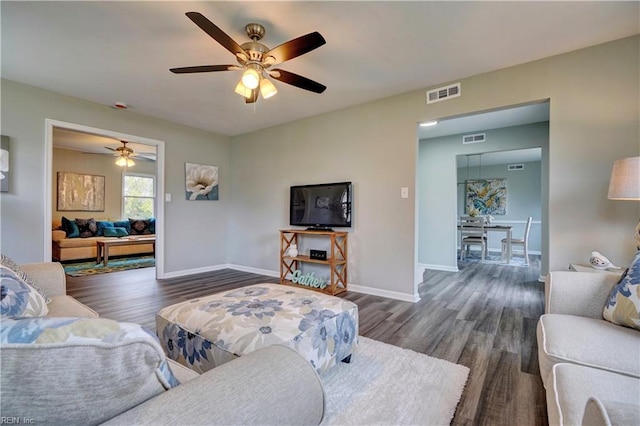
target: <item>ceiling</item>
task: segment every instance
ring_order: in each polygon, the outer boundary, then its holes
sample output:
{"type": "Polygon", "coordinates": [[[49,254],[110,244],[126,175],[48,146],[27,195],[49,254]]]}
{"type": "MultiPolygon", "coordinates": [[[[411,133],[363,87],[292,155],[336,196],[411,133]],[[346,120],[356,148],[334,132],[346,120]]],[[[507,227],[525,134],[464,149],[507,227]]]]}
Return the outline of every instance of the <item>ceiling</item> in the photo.
{"type": "Polygon", "coordinates": [[[120,101],[127,103],[130,111],[230,136],[241,134],[377,99],[429,87],[640,33],[640,2],[365,2],[188,2],[184,1],[18,2],[3,1],[1,10],[2,78],[19,82],[107,105],[120,101]],[[304,34],[319,30],[328,43],[309,53],[281,64],[280,68],[302,75],[326,85],[329,89],[319,95],[275,81],[279,93],[272,98],[248,105],[233,90],[240,76],[240,71],[181,75],[172,74],[168,68],[197,65],[234,64],[233,56],[184,16],[187,11],[199,11],[239,43],[247,41],[243,28],[249,22],[260,22],[267,30],[262,42],[271,48],[304,34]]]}
{"type": "MultiPolygon", "coordinates": [[[[53,130],[53,145],[58,148],[73,150],[89,154],[100,154],[116,156],[118,154],[114,150],[119,147],[124,146],[120,140],[102,136],[54,127],[53,130]]],[[[134,151],[134,157],[142,157],[142,158],[155,161],[156,155],[155,147],[149,145],[127,141],[127,146],[134,151]]]]}

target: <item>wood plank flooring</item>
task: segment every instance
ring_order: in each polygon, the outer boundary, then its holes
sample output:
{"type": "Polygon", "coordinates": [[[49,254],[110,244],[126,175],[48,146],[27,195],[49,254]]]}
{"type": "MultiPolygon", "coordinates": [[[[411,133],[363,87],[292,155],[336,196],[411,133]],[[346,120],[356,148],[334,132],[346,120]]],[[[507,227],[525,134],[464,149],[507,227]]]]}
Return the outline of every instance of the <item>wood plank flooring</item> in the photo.
{"type": "MultiPolygon", "coordinates": [[[[359,305],[360,335],[467,366],[471,373],[452,424],[457,425],[547,425],[546,406],[543,386],[539,374],[535,331],[538,318],[543,312],[543,284],[538,282],[539,263],[536,259],[529,268],[510,266],[466,263],[458,273],[427,270],[419,287],[421,299],[417,304],[350,292],[339,295],[359,305]]],[[[225,270],[173,279],[156,281],[154,268],[141,269],[79,278],[67,277],[68,293],[97,311],[101,316],[122,321],[137,322],[155,330],[155,314],[160,308],[185,300],[262,282],[277,282],[276,278],[230,270],[225,270]]]]}

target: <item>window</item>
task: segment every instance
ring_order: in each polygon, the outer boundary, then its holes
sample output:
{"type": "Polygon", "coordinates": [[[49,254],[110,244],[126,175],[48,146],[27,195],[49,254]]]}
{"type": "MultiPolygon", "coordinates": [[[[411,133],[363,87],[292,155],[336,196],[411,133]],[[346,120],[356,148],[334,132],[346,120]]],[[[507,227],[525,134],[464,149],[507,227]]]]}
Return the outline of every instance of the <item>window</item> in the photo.
{"type": "Polygon", "coordinates": [[[128,173],[123,173],[123,218],[149,218],[154,217],[155,193],[155,176],[151,175],[128,173]]]}

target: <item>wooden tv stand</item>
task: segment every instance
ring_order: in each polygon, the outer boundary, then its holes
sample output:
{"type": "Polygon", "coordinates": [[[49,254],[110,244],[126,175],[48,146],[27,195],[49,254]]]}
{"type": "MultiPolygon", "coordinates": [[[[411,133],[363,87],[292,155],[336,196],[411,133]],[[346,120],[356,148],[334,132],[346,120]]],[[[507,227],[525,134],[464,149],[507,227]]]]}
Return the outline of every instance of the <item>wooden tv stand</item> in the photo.
{"type": "Polygon", "coordinates": [[[348,275],[348,257],[347,253],[348,239],[348,233],[343,231],[326,231],[296,230],[290,229],[288,230],[280,230],[280,284],[310,289],[332,295],[335,295],[347,291],[348,275]],[[310,263],[323,265],[327,265],[330,270],[330,277],[324,289],[316,288],[292,282],[288,277],[293,274],[296,270],[299,270],[302,263],[310,263]],[[329,238],[330,242],[330,248],[328,251],[326,260],[311,259],[309,255],[298,254],[295,258],[286,254],[292,244],[296,244],[300,249],[299,240],[306,236],[314,236],[318,237],[329,238]]]}

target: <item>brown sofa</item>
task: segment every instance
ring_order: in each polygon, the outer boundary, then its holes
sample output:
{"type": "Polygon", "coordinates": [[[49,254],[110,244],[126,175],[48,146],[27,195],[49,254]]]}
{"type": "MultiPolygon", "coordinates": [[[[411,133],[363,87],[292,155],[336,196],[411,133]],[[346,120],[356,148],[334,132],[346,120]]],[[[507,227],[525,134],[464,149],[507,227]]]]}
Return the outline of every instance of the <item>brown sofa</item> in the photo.
{"type": "MultiPolygon", "coordinates": [[[[53,229],[52,232],[52,256],[54,261],[63,261],[83,259],[95,259],[97,256],[97,240],[104,240],[119,239],[116,237],[100,237],[78,238],[67,238],[65,231],[53,229]]],[[[109,256],[154,254],[154,244],[149,244],[142,244],[119,246],[112,246],[109,251],[109,256]]],[[[144,235],[145,238],[156,236],[155,234],[144,235]]]]}

